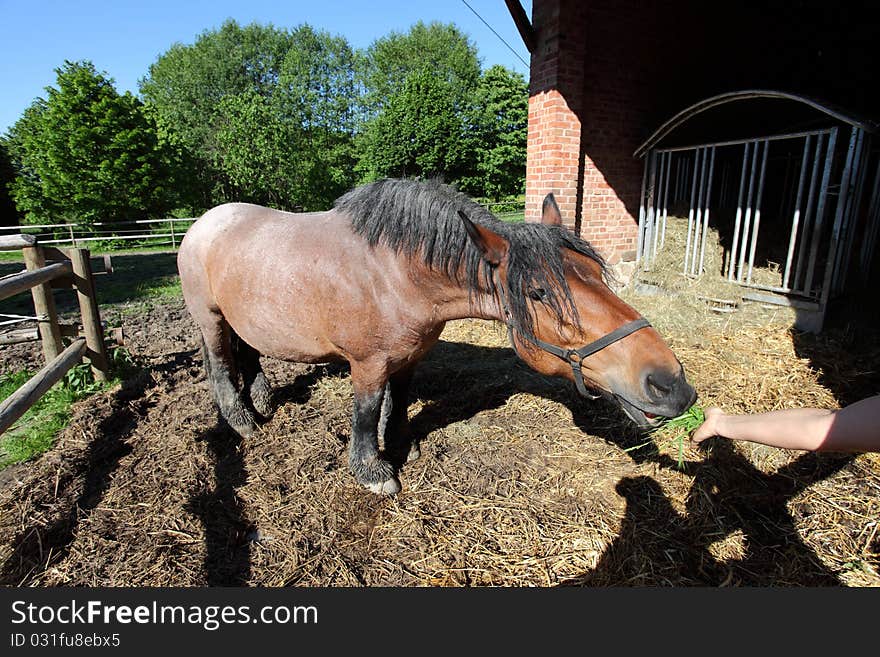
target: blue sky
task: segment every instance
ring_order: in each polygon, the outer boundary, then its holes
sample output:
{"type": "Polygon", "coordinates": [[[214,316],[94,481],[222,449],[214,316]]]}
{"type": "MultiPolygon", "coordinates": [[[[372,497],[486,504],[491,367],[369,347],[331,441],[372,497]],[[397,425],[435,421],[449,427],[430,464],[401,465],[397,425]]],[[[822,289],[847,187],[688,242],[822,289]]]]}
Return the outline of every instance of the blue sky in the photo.
{"type": "MultiPolygon", "coordinates": [[[[96,0],[0,0],[0,22],[4,26],[0,47],[0,133],[5,133],[34,99],[45,94],[44,88],[55,83],[55,69],[66,60],[89,60],[115,80],[117,90],[137,92],[138,80],[146,75],[149,65],[175,42],[192,43],[203,30],[219,27],[226,18],[233,18],[243,24],[256,22],[289,28],[303,23],[346,37],[354,48],[363,48],[392,30],[404,32],[417,20],[451,22],[467,33],[476,45],[484,67],[499,63],[528,76],[527,67],[459,0],[293,0],[285,1],[253,0],[154,0],[147,2],[96,0]]],[[[527,51],[506,8],[504,0],[466,0],[525,61],[529,61],[527,51]]],[[[522,2],[528,16],[531,12],[531,1],[522,2]]]]}

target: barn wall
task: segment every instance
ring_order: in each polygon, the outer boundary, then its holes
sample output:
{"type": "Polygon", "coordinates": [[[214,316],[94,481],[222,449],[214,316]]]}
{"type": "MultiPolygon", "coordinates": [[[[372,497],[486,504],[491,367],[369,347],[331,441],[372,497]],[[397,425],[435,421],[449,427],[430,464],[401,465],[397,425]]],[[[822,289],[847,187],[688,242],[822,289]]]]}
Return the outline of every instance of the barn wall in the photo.
{"type": "Polygon", "coordinates": [[[593,243],[612,263],[634,260],[643,162],[633,159],[632,152],[666,119],[690,104],[717,93],[744,88],[772,88],[811,95],[876,117],[880,88],[870,52],[877,12],[870,4],[837,5],[800,1],[781,3],[778,8],[759,2],[727,5],[720,14],[714,3],[662,0],[534,0],[531,14],[537,40],[531,63],[526,196],[526,221],[538,221],[544,194],[554,192],[567,224],[593,243]]]}

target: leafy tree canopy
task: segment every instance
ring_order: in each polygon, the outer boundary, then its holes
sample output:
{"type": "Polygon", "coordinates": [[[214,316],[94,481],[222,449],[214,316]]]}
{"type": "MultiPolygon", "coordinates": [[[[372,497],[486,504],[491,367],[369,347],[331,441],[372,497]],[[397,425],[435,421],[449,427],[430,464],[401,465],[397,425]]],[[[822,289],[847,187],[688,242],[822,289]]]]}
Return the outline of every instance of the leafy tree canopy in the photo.
{"type": "Polygon", "coordinates": [[[291,30],[254,24],[243,27],[229,20],[218,30],[204,32],[192,46],[175,45],[151,66],[148,77],[141,81],[141,92],[172,141],[186,151],[196,163],[194,186],[202,185],[200,192],[206,206],[232,200],[244,200],[284,207],[326,208],[352,181],[351,137],[354,131],[355,79],[355,55],[345,39],[303,25],[291,30]]]}
{"type": "Polygon", "coordinates": [[[56,70],[58,87],[47,87],[47,99],[36,99],[10,131],[9,148],[17,174],[11,189],[15,202],[30,223],[72,220],[86,223],[143,218],[167,212],[173,205],[173,183],[166,153],[158,141],[156,130],[142,110],[142,103],[129,93],[118,95],[111,80],[97,71],[91,61],[68,62],[56,70]]]}
{"type": "Polygon", "coordinates": [[[412,74],[421,70],[431,71],[434,76],[447,84],[453,95],[456,109],[462,109],[480,78],[480,63],[475,44],[453,24],[434,22],[427,24],[419,21],[406,33],[393,32],[375,41],[366,51],[363,66],[363,77],[366,94],[366,103],[370,111],[374,112],[382,108],[396,93],[400,92],[412,74]]]}
{"type": "Polygon", "coordinates": [[[528,117],[528,86],[523,76],[502,66],[495,65],[483,73],[474,96],[470,138],[477,141],[473,147],[476,154],[476,165],[472,176],[462,182],[463,188],[481,195],[495,198],[524,192],[528,117]]]}

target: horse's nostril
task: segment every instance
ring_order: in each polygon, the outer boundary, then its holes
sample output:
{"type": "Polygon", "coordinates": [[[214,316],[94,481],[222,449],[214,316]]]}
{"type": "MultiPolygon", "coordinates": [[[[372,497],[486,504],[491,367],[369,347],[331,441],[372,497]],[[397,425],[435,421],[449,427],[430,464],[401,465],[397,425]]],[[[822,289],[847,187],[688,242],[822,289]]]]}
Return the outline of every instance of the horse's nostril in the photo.
{"type": "Polygon", "coordinates": [[[646,376],[646,389],[650,396],[654,398],[661,398],[667,396],[672,392],[674,385],[674,378],[668,377],[654,373],[651,373],[646,376]]]}

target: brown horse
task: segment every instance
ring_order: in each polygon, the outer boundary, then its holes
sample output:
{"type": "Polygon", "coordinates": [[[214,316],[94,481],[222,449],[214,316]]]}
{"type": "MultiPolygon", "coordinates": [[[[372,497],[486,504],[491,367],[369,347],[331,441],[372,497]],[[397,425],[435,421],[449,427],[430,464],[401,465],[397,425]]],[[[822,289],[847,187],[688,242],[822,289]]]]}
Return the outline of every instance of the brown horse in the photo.
{"type": "MultiPolygon", "coordinates": [[[[616,400],[637,424],[650,427],[657,416],[673,417],[687,409],[696,398],[678,360],[655,330],[605,284],[605,264],[590,245],[562,227],[558,208],[551,194],[545,199],[542,224],[506,224],[464,195],[440,183],[385,179],[350,191],[328,212],[293,214],[246,204],[226,204],[210,210],[191,227],[180,245],[178,264],[185,301],[204,338],[206,368],[221,415],[237,433],[248,436],[256,427],[255,415],[268,417],[272,411],[271,390],[259,362],[259,354],[303,363],[349,362],[354,393],[353,425],[349,448],[349,464],[357,480],[375,493],[394,494],[401,489],[393,467],[377,450],[380,424],[399,438],[408,434],[407,403],[409,384],[416,364],[437,341],[446,321],[463,318],[499,319],[508,325],[513,348],[530,367],[544,374],[571,378],[585,396],[588,388],[616,400]]],[[[418,444],[411,445],[410,458],[418,456],[418,444]]]]}

